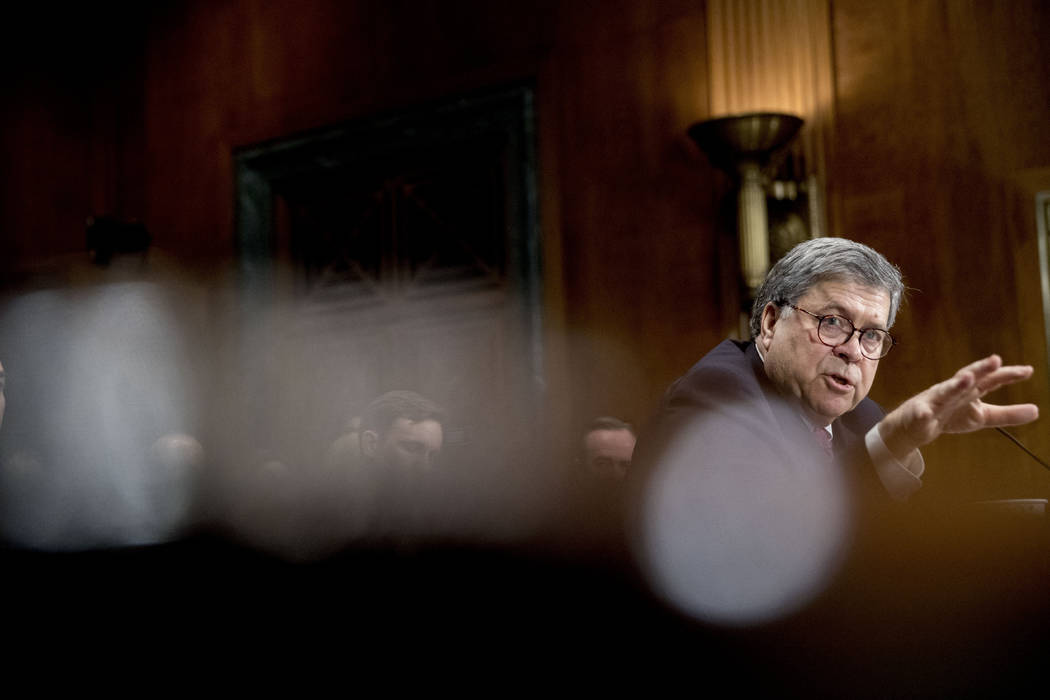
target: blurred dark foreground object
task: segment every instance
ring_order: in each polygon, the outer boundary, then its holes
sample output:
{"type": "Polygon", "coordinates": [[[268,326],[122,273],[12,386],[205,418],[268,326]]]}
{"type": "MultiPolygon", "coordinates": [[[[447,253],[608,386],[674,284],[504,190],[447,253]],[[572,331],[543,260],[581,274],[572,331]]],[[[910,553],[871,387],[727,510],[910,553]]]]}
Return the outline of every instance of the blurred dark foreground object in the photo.
{"type": "Polygon", "coordinates": [[[150,247],[151,237],[144,224],[134,221],[123,221],[111,216],[92,216],[87,219],[86,238],[86,246],[93,262],[100,266],[107,266],[115,254],[143,253],[150,247]]]}
{"type": "Polygon", "coordinates": [[[66,635],[79,630],[90,640],[102,626],[153,656],[185,649],[185,639],[192,639],[197,653],[252,661],[273,656],[287,668],[339,667],[350,652],[382,680],[409,667],[469,668],[473,677],[505,678],[508,672],[617,684],[631,677],[675,689],[688,682],[781,697],[841,698],[1009,696],[1044,683],[1050,613],[1047,522],[1042,516],[980,505],[900,511],[884,527],[857,541],[861,561],[823,601],[778,622],[746,629],[699,624],[675,614],[645,590],[626,563],[579,556],[546,546],[476,547],[464,543],[403,548],[352,547],[311,563],[289,562],[240,545],[215,532],[161,545],[62,554],[0,548],[9,608],[5,633],[27,642],[50,640],[58,624],[66,635]]]}

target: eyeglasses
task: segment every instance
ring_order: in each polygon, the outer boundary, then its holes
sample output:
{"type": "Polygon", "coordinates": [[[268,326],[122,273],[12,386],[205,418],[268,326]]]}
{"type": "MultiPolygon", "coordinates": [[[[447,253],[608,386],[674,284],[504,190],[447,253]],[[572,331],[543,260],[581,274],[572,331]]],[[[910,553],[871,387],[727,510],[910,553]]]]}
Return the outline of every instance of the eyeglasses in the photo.
{"type": "Polygon", "coordinates": [[[785,303],[786,306],[814,317],[818,320],[817,334],[821,342],[830,347],[834,347],[848,343],[855,332],[859,334],[859,346],[862,355],[868,359],[877,360],[886,356],[897,342],[888,331],[876,328],[856,328],[852,321],[842,316],[836,315],[818,315],[794,305],[785,303]]]}

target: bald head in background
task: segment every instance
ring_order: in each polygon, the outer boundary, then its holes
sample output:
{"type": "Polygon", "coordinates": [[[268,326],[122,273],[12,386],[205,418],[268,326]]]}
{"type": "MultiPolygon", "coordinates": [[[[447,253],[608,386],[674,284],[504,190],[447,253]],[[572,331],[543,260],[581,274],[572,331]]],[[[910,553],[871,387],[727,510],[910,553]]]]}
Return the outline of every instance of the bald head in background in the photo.
{"type": "Polygon", "coordinates": [[[595,419],[588,427],[583,438],[583,457],[586,470],[592,476],[604,479],[620,480],[625,479],[630,466],[636,441],[634,429],[629,423],[613,417],[604,416],[595,419]]]}

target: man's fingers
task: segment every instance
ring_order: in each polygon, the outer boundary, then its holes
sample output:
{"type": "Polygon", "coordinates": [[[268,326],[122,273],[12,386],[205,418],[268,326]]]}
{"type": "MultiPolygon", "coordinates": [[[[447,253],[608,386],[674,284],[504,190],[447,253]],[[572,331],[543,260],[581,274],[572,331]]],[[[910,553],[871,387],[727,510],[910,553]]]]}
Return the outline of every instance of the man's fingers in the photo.
{"type": "Polygon", "coordinates": [[[1037,406],[1033,404],[1016,404],[1003,406],[991,405],[985,405],[984,420],[984,427],[998,427],[1024,424],[1036,420],[1040,414],[1037,406]]]}
{"type": "Polygon", "coordinates": [[[952,378],[934,386],[930,396],[931,403],[937,411],[951,410],[963,404],[976,399],[1003,386],[1030,378],[1034,371],[1031,365],[1020,365],[1002,366],[1000,356],[992,355],[959,370],[952,378]]]}
{"type": "Polygon", "coordinates": [[[965,373],[972,373],[983,392],[990,392],[1006,384],[1026,379],[1034,372],[1031,365],[1015,365],[1003,366],[1000,355],[994,354],[968,365],[957,372],[956,376],[965,373]]]}
{"type": "Polygon", "coordinates": [[[962,368],[957,374],[964,372],[970,372],[979,380],[988,374],[997,370],[1002,366],[1002,361],[1000,356],[996,354],[991,355],[976,361],[962,368]]]}
{"type": "Polygon", "coordinates": [[[1003,386],[1027,379],[1031,377],[1034,371],[1033,367],[1029,365],[1015,365],[1001,367],[983,378],[979,379],[977,383],[982,393],[989,393],[1003,386]]]}
{"type": "Polygon", "coordinates": [[[953,410],[957,407],[979,397],[980,393],[975,375],[969,369],[962,369],[951,378],[931,387],[929,395],[929,402],[932,408],[937,412],[953,410]]]}

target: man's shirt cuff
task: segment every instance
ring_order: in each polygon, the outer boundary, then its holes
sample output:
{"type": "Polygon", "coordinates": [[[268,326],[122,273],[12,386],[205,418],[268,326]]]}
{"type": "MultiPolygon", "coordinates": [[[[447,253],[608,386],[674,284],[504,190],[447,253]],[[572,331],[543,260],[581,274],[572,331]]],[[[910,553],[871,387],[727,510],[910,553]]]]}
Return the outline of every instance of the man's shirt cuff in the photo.
{"type": "Polygon", "coordinates": [[[881,482],[893,499],[900,502],[908,500],[922,485],[921,479],[925,466],[921,453],[916,449],[903,461],[897,459],[886,446],[876,424],[865,435],[865,445],[881,482]]]}

